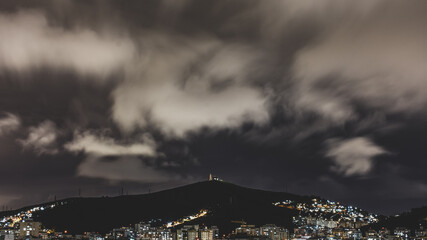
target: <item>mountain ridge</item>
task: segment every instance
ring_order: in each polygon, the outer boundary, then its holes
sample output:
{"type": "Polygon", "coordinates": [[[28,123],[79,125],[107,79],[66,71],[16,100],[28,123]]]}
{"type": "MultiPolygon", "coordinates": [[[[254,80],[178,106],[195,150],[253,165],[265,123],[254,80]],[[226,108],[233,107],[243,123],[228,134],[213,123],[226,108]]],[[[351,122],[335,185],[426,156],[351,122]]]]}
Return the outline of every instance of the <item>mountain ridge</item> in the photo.
{"type": "Polygon", "coordinates": [[[208,209],[209,213],[201,223],[214,224],[226,231],[231,231],[235,225],[229,223],[233,220],[239,220],[243,218],[249,222],[260,223],[267,220],[281,225],[292,226],[291,216],[295,215],[295,211],[287,209],[276,209],[271,203],[287,199],[291,199],[307,201],[311,198],[288,193],[268,191],[243,187],[231,183],[220,181],[203,181],[175,188],[146,194],[117,196],[113,197],[95,197],[85,198],[81,197],[69,198],[47,203],[35,205],[4,213],[2,215],[10,214],[40,206],[47,206],[55,204],[55,208],[49,208],[42,211],[37,211],[31,216],[34,220],[42,222],[44,226],[62,231],[66,230],[71,233],[94,232],[106,232],[114,228],[149,220],[160,219],[157,224],[162,224],[169,221],[173,221],[182,217],[196,213],[203,209],[208,209]]]}
{"type": "MultiPolygon", "coordinates": [[[[174,188],[146,194],[116,196],[112,197],[80,197],[68,198],[51,202],[24,207],[17,210],[0,213],[0,216],[12,215],[21,212],[37,209],[31,213],[31,218],[42,223],[47,228],[76,234],[86,232],[95,232],[106,233],[114,228],[131,225],[142,221],[150,222],[154,225],[162,225],[175,221],[184,217],[206,211],[206,214],[199,218],[193,219],[189,224],[217,225],[222,233],[228,233],[238,226],[239,221],[244,221],[254,225],[274,224],[291,229],[295,227],[292,218],[300,213],[296,208],[277,207],[273,203],[288,201],[311,204],[314,196],[302,196],[290,193],[269,191],[239,186],[229,182],[215,181],[202,181],[174,188]]],[[[382,226],[397,226],[398,220],[394,221],[392,217],[381,216],[382,222],[367,227],[376,228],[382,226]]],[[[418,215],[413,213],[409,217],[418,215]]],[[[417,223],[415,217],[413,222],[417,223]]]]}

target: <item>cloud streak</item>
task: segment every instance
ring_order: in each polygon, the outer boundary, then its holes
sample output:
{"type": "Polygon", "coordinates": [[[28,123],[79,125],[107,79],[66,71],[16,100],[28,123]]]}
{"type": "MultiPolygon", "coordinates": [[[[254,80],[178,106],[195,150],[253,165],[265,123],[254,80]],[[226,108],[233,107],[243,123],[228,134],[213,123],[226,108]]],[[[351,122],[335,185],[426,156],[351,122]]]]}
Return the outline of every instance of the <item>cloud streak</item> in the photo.
{"type": "Polygon", "coordinates": [[[374,157],[388,153],[384,149],[374,144],[370,139],[363,137],[358,137],[356,138],[348,139],[344,140],[340,139],[334,139],[328,140],[328,148],[326,156],[331,158],[335,164],[331,169],[336,172],[345,176],[365,175],[368,174],[373,167],[373,163],[374,157]]]}
{"type": "Polygon", "coordinates": [[[58,130],[55,123],[49,120],[47,120],[34,127],[30,127],[28,135],[26,139],[17,140],[23,147],[26,150],[31,149],[35,151],[39,155],[45,154],[52,155],[58,153],[57,144],[57,140],[59,131],[58,130]]]}
{"type": "Polygon", "coordinates": [[[112,138],[97,134],[87,131],[88,132],[74,133],[74,140],[65,145],[65,149],[73,153],[85,153],[85,158],[78,167],[77,171],[77,175],[82,177],[97,178],[108,180],[112,183],[122,181],[149,182],[162,182],[177,178],[174,174],[169,174],[153,166],[147,165],[140,157],[155,157],[157,154],[155,144],[150,137],[144,136],[140,139],[141,143],[134,143],[128,144],[118,142],[112,138]]]}
{"type": "Polygon", "coordinates": [[[388,4],[380,4],[381,8],[373,8],[372,12],[350,15],[338,24],[329,26],[330,28],[321,36],[317,42],[306,47],[297,54],[293,68],[293,72],[298,82],[295,93],[297,107],[315,112],[338,123],[360,118],[354,103],[360,103],[371,108],[379,109],[388,113],[401,113],[410,114],[421,111],[427,103],[427,98],[424,90],[427,86],[425,79],[427,72],[423,66],[427,64],[427,57],[424,53],[427,49],[424,43],[427,39],[427,32],[416,27],[418,23],[426,21],[425,15],[414,7],[393,1],[388,4]],[[411,18],[404,17],[408,12],[413,13],[411,18]]]}
{"type": "Polygon", "coordinates": [[[111,138],[104,136],[98,136],[88,131],[81,133],[74,133],[74,140],[68,143],[64,146],[68,151],[76,153],[83,152],[87,154],[93,155],[104,156],[114,156],[133,155],[137,156],[139,155],[152,157],[156,156],[155,146],[153,143],[146,139],[147,143],[140,143],[122,144],[111,138]]]}
{"type": "Polygon", "coordinates": [[[10,113],[6,113],[6,116],[0,118],[0,136],[7,133],[18,129],[21,125],[21,120],[15,115],[10,113]]]}
{"type": "Polygon", "coordinates": [[[269,115],[266,106],[267,98],[261,90],[252,86],[249,80],[259,53],[251,48],[224,44],[213,38],[189,39],[185,37],[152,34],[142,40],[144,46],[143,53],[144,58],[139,61],[140,64],[128,69],[125,80],[113,93],[114,102],[112,116],[115,122],[127,133],[151,124],[158,127],[167,135],[182,137],[189,131],[195,131],[203,127],[222,128],[237,127],[245,121],[262,124],[268,121],[269,115]]]}
{"type": "Polygon", "coordinates": [[[135,49],[134,44],[127,38],[107,34],[103,35],[87,28],[81,28],[71,31],[62,28],[57,26],[51,26],[42,12],[36,11],[21,11],[14,14],[0,14],[0,68],[14,72],[23,73],[28,73],[34,70],[45,67],[74,70],[82,74],[97,75],[105,78],[114,71],[120,70],[124,63],[129,60],[133,56],[135,49]]]}

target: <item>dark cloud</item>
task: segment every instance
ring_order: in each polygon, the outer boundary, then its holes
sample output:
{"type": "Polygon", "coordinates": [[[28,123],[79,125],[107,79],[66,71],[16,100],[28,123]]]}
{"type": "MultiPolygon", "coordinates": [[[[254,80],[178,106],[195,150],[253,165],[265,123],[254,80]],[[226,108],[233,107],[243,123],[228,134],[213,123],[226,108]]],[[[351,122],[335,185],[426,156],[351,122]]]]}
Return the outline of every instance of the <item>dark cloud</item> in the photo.
{"type": "Polygon", "coordinates": [[[345,2],[332,0],[322,1],[218,1],[214,0],[154,1],[25,1],[0,3],[0,160],[1,203],[16,207],[48,199],[56,195],[63,197],[74,196],[81,187],[88,196],[116,194],[123,184],[132,193],[146,192],[148,188],[157,190],[203,179],[212,172],[227,180],[248,186],[306,194],[316,194],[358,205],[377,212],[392,213],[418,205],[427,199],[426,158],[424,148],[426,140],[424,127],[427,117],[423,111],[427,103],[425,73],[427,35],[423,24],[426,20],[424,2],[374,1],[345,2]]]}

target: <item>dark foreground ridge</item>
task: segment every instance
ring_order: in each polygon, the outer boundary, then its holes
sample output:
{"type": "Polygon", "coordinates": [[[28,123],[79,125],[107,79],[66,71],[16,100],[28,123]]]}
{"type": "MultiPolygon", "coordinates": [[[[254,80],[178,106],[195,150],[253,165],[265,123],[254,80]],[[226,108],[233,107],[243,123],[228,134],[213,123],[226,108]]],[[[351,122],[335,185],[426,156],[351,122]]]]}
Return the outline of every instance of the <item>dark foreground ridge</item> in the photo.
{"type": "Polygon", "coordinates": [[[310,201],[310,198],[282,192],[272,192],[241,187],[230,183],[218,181],[205,181],[176,188],[148,194],[113,197],[87,198],[71,198],[57,201],[63,203],[54,208],[36,212],[33,216],[33,220],[42,222],[44,226],[60,231],[66,230],[70,233],[97,232],[104,233],[118,227],[127,226],[142,221],[147,221],[158,219],[157,223],[162,224],[179,219],[183,217],[197,213],[202,209],[208,209],[208,215],[191,222],[209,225],[217,225],[223,232],[228,232],[238,225],[237,221],[243,220],[255,224],[273,223],[282,226],[292,227],[292,216],[298,214],[296,210],[274,207],[271,203],[287,199],[303,201],[310,201]]]}

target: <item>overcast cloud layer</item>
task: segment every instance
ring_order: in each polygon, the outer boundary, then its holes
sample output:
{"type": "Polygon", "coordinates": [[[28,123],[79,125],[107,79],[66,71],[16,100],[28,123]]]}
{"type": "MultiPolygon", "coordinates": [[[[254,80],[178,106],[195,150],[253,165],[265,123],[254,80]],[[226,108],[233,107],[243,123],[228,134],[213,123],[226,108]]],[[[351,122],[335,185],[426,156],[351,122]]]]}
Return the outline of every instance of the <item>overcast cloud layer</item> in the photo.
{"type": "Polygon", "coordinates": [[[80,187],[86,196],[116,195],[123,186],[132,194],[162,189],[205,179],[211,172],[229,181],[251,187],[283,191],[285,184],[290,192],[301,194],[313,194],[366,208],[375,212],[391,214],[427,203],[426,151],[427,63],[427,3],[420,1],[413,2],[372,0],[352,1],[288,1],[220,1],[214,0],[154,1],[60,1],[56,2],[18,1],[0,3],[0,163],[0,205],[15,207],[75,195],[80,187]]]}

